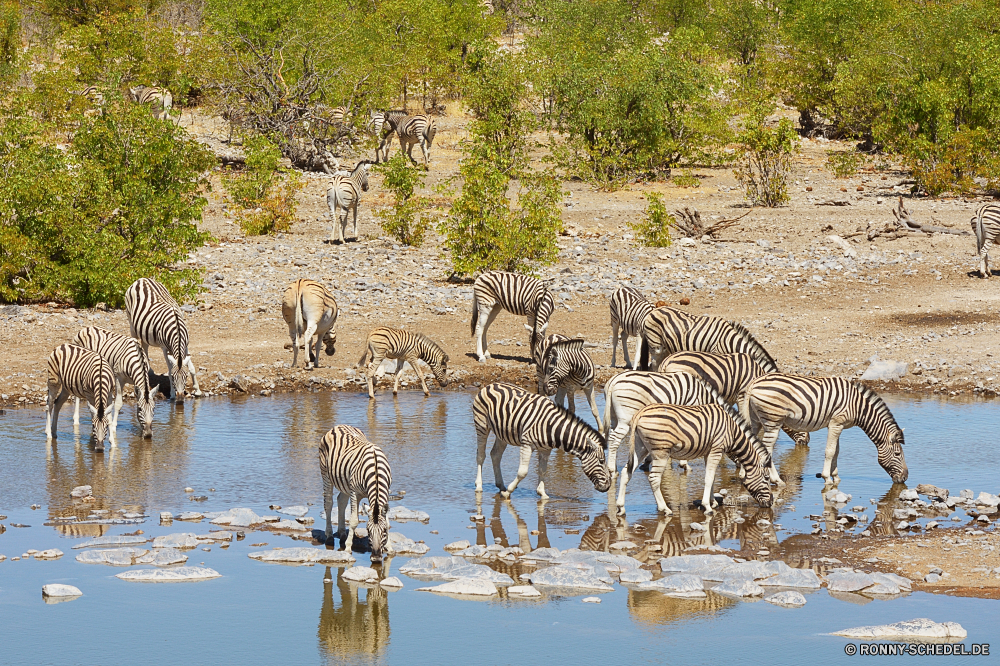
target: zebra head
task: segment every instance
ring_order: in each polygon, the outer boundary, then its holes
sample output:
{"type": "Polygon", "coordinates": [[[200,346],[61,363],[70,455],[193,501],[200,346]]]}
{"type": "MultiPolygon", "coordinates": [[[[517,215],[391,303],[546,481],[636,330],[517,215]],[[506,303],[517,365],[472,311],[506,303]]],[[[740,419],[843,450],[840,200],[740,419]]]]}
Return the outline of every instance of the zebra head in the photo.
{"type": "Polygon", "coordinates": [[[174,401],[182,403],[185,397],[185,392],[187,380],[187,370],[186,363],[187,359],[178,355],[168,354],[167,357],[170,363],[170,367],[169,371],[171,386],[171,396],[174,401]]]}
{"type": "Polygon", "coordinates": [[[146,390],[136,389],[138,418],[143,430],[143,438],[148,439],[152,437],[152,425],[155,400],[160,388],[156,386],[150,387],[147,385],[146,390]]]}
{"type": "Polygon", "coordinates": [[[773,503],[773,496],[770,488],[769,471],[769,461],[764,460],[760,460],[755,463],[747,463],[743,466],[745,473],[745,477],[741,480],[744,486],[750,494],[758,503],[762,507],[771,507],[773,503]]]}
{"type": "Polygon", "coordinates": [[[325,354],[328,356],[334,356],[337,339],[336,333],[332,328],[323,335],[323,342],[325,345],[325,354]]]}
{"type": "Polygon", "coordinates": [[[371,547],[371,559],[373,563],[381,562],[384,555],[387,549],[389,528],[389,524],[387,516],[387,507],[380,507],[377,502],[369,508],[371,508],[371,515],[369,516],[368,527],[369,542],[371,547]]]}
{"type": "Polygon", "coordinates": [[[894,483],[904,483],[908,477],[908,470],[903,453],[904,437],[903,430],[894,423],[895,427],[888,433],[885,442],[876,442],[879,465],[890,475],[894,483]]]}
{"type": "Polygon", "coordinates": [[[908,477],[908,470],[903,453],[904,437],[903,430],[898,424],[885,402],[871,389],[859,383],[853,384],[861,395],[862,402],[858,418],[858,425],[876,446],[879,464],[890,476],[894,483],[904,483],[908,477]]]}
{"type": "Polygon", "coordinates": [[[596,490],[603,493],[611,489],[612,483],[610,472],[606,465],[604,451],[606,444],[605,439],[598,431],[591,429],[588,424],[590,446],[580,455],[581,464],[584,472],[588,478],[593,484],[596,490]]]}
{"type": "Polygon", "coordinates": [[[367,192],[369,189],[369,162],[361,161],[355,167],[351,175],[352,179],[357,176],[362,191],[367,192]]]}
{"type": "MultiPolygon", "coordinates": [[[[554,341],[544,354],[542,365],[542,374],[544,378],[544,392],[550,396],[557,394],[559,384],[571,373],[572,367],[567,357],[572,351],[583,351],[583,339],[567,339],[563,336],[558,336],[561,340],[554,341]]],[[[549,336],[550,339],[557,336],[549,336]]]]}

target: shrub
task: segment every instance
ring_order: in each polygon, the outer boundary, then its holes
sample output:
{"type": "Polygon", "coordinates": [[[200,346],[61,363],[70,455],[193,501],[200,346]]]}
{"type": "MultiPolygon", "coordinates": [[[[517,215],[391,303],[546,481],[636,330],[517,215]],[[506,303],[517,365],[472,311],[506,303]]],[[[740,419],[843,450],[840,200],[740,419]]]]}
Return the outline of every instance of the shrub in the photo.
{"type": "Polygon", "coordinates": [[[673,175],[671,179],[675,186],[685,188],[695,188],[700,187],[701,180],[693,173],[691,168],[682,169],[681,175],[673,175]]]}
{"type": "Polygon", "coordinates": [[[787,181],[790,168],[790,158],[797,148],[797,136],[792,122],[785,117],[774,127],[767,127],[763,113],[758,110],[749,115],[744,128],[737,140],[739,144],[737,165],[733,173],[744,188],[746,198],[756,205],[775,207],[789,200],[787,181]]]}
{"type": "Polygon", "coordinates": [[[836,151],[830,150],[826,152],[827,156],[827,165],[834,174],[836,178],[848,178],[856,174],[857,170],[862,163],[862,159],[860,155],[853,151],[836,151]]]}
{"type": "Polygon", "coordinates": [[[277,146],[265,137],[254,136],[244,139],[245,165],[243,171],[226,173],[221,180],[231,199],[240,209],[235,216],[238,224],[246,235],[259,235],[270,234],[289,229],[297,208],[296,195],[305,186],[298,172],[288,172],[283,175],[279,167],[281,153],[277,146]]]}
{"type": "Polygon", "coordinates": [[[380,220],[380,225],[385,232],[403,244],[411,246],[421,245],[430,222],[428,216],[421,216],[418,221],[417,215],[428,207],[428,197],[414,196],[415,189],[424,185],[424,172],[411,164],[402,152],[397,152],[393,157],[383,164],[376,166],[375,170],[383,175],[383,187],[393,194],[394,200],[392,207],[376,211],[376,215],[380,220]]]}
{"type": "Polygon", "coordinates": [[[988,189],[995,189],[1000,181],[1000,143],[992,133],[982,129],[975,130],[964,128],[952,135],[947,142],[933,143],[928,141],[916,142],[906,152],[907,161],[916,181],[916,186],[934,197],[949,192],[965,195],[980,189],[975,179],[982,178],[988,189]]]}
{"type": "Polygon", "coordinates": [[[677,225],[674,217],[668,214],[663,202],[662,195],[655,193],[649,193],[647,206],[644,218],[636,222],[631,222],[627,225],[636,233],[638,243],[648,247],[668,247],[671,243],[671,229],[677,225]]]}

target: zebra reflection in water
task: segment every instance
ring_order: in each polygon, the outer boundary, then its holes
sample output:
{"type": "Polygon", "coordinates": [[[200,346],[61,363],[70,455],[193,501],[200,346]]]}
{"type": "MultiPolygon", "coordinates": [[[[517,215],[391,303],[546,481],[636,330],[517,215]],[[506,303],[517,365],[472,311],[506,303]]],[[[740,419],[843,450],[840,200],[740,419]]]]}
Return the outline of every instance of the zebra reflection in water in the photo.
{"type": "Polygon", "coordinates": [[[380,662],[390,638],[388,599],[387,591],[378,586],[364,586],[343,580],[340,576],[341,570],[325,567],[324,590],[318,628],[319,649],[321,657],[329,664],[341,664],[344,659],[350,657],[372,657],[363,661],[380,662]],[[339,598],[335,601],[335,592],[339,598]]]}

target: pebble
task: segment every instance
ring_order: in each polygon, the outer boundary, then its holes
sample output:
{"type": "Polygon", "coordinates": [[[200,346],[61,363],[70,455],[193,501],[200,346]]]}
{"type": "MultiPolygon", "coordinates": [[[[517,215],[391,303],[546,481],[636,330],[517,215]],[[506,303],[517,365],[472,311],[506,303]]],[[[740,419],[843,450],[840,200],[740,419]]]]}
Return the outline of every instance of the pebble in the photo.
{"type": "Polygon", "coordinates": [[[364,583],[379,583],[378,572],[369,567],[354,566],[347,569],[341,574],[341,578],[345,580],[364,583]]]}
{"type": "Polygon", "coordinates": [[[89,485],[74,487],[70,493],[72,498],[83,498],[88,497],[92,495],[92,487],[89,485]]]}
{"type": "Polygon", "coordinates": [[[601,599],[598,597],[586,597],[581,600],[584,603],[594,603],[598,604],[601,603],[601,599]]]}
{"type": "Polygon", "coordinates": [[[402,589],[404,586],[401,580],[397,577],[389,577],[382,580],[379,582],[380,587],[385,588],[391,590],[395,590],[402,589]]]}
{"type": "Polygon", "coordinates": [[[948,638],[963,639],[967,637],[967,632],[960,624],[951,622],[937,623],[925,617],[887,625],[865,626],[846,629],[833,633],[833,635],[863,639],[926,638],[948,638]]]}
{"type": "Polygon", "coordinates": [[[464,596],[492,596],[498,594],[496,586],[490,581],[478,579],[460,579],[436,586],[417,588],[417,591],[423,591],[441,594],[464,596]]]}
{"type": "Polygon", "coordinates": [[[44,597],[51,597],[55,598],[64,597],[78,597],[82,595],[80,589],[74,586],[63,584],[47,584],[42,587],[42,593],[44,597]]]}
{"type": "Polygon", "coordinates": [[[790,590],[786,590],[764,597],[764,601],[776,605],[787,607],[800,607],[806,604],[806,599],[801,593],[790,590]]]}
{"type": "Polygon", "coordinates": [[[468,549],[471,545],[468,540],[460,540],[448,544],[444,546],[444,551],[460,551],[468,549]]]}

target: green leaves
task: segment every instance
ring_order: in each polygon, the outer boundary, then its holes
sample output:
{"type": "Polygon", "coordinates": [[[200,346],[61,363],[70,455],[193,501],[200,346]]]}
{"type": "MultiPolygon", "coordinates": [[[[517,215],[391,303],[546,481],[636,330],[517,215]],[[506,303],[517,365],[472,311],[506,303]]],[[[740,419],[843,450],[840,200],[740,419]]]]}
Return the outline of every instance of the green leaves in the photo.
{"type": "Polygon", "coordinates": [[[651,191],[648,195],[648,202],[644,218],[628,224],[629,228],[636,232],[637,241],[641,244],[648,247],[667,247],[671,245],[671,228],[676,226],[676,221],[666,210],[663,200],[662,195],[651,191]]]}
{"type": "Polygon", "coordinates": [[[423,216],[418,220],[416,216],[428,207],[429,201],[427,197],[413,196],[416,189],[423,186],[425,172],[410,161],[403,152],[399,151],[385,163],[377,166],[373,169],[383,175],[383,187],[394,194],[394,202],[392,208],[377,210],[376,214],[384,231],[401,243],[412,246],[418,246],[422,244],[426,231],[430,225],[428,216],[423,216]]]}
{"type": "Polygon", "coordinates": [[[738,137],[739,155],[734,174],[744,188],[746,197],[755,205],[775,207],[789,200],[787,183],[791,156],[798,148],[798,136],[791,121],[783,117],[776,126],[767,126],[764,109],[757,109],[745,118],[745,127],[738,137]]]}

